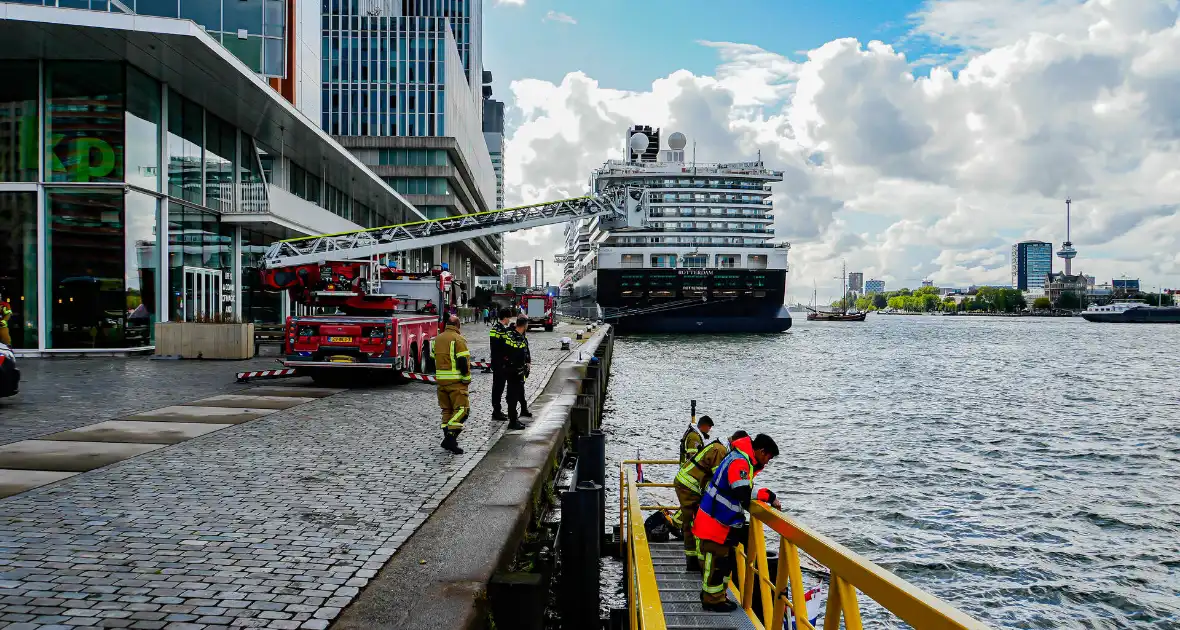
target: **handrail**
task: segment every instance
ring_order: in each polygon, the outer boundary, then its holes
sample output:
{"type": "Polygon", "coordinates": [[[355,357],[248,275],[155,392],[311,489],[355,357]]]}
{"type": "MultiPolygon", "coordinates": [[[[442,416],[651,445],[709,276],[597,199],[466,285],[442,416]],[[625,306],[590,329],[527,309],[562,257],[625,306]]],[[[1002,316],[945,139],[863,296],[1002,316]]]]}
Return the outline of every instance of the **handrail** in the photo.
{"type": "Polygon", "coordinates": [[[625,532],[630,623],[631,630],[666,630],[665,619],[647,538],[646,531],[638,496],[637,484],[633,478],[634,472],[621,470],[620,523],[624,510],[627,515],[625,532]],[[626,502],[622,500],[625,490],[626,502]]]}
{"type": "MultiPolygon", "coordinates": [[[[730,585],[741,606],[757,627],[781,628],[789,611],[800,611],[795,620],[795,628],[815,630],[808,619],[800,550],[830,571],[827,602],[822,625],[824,629],[838,629],[842,619],[846,630],[862,630],[863,626],[857,595],[862,593],[912,627],[924,630],[986,630],[989,626],[845,547],[762,502],[753,501],[750,506],[751,524],[746,542],[736,550],[736,580],[730,585]],[[766,529],[778,534],[779,551],[777,571],[771,576],[766,551],[766,529]],[[761,606],[756,610],[754,605],[754,592],[759,591],[761,606]]],[[[631,603],[632,628],[663,628],[662,612],[658,627],[645,616],[652,594],[643,592],[645,571],[653,571],[642,519],[643,510],[676,509],[669,505],[640,505],[637,487],[666,487],[672,484],[654,482],[636,483],[633,471],[625,468],[636,465],[679,465],[678,460],[649,460],[633,459],[620,462],[620,531],[626,532],[629,593],[635,594],[634,580],[640,580],[639,600],[631,603]],[[630,529],[622,529],[624,512],[630,529]],[[643,620],[643,626],[636,626],[637,618],[643,620]]],[[[654,597],[658,607],[659,596],[657,591],[654,597]]]]}

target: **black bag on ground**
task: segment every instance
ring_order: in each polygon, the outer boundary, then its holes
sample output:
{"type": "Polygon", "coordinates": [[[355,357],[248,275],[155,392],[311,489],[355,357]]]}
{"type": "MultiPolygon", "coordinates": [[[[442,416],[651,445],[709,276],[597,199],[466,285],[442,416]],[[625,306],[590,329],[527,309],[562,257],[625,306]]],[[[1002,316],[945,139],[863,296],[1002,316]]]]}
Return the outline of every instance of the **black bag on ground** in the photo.
{"type": "Polygon", "coordinates": [[[646,534],[650,542],[668,542],[670,538],[670,528],[666,518],[662,511],[656,511],[647,518],[644,523],[646,534]]]}

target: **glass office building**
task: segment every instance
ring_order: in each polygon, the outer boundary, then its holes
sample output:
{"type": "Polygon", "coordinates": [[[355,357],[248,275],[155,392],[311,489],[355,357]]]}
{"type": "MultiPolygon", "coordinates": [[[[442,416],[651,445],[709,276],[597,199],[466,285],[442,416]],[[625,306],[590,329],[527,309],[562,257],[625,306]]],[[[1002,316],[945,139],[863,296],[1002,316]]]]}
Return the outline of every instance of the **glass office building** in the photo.
{"type": "Polygon", "coordinates": [[[283,77],[287,74],[285,49],[287,0],[14,0],[15,3],[185,19],[192,20],[254,71],[265,76],[283,77]]]}
{"type": "Polygon", "coordinates": [[[277,323],[292,308],[282,294],[261,291],[253,268],[276,239],[402,222],[422,215],[258,78],[218,50],[201,31],[179,35],[163,20],[126,16],[127,24],[78,27],[62,8],[37,8],[34,16],[46,21],[0,19],[0,150],[0,298],[12,303],[11,332],[14,348],[46,352],[144,348],[152,346],[155,322],[236,319],[277,323]],[[134,51],[167,44],[183,54],[190,74],[142,66],[104,52],[107,58],[88,60],[40,58],[31,55],[70,31],[126,42],[119,50],[134,51]]]}
{"type": "Polygon", "coordinates": [[[1052,271],[1053,251],[1052,244],[1039,241],[1023,241],[1012,246],[1011,262],[1012,287],[1023,291],[1040,292],[1044,291],[1048,275],[1052,271]]]}

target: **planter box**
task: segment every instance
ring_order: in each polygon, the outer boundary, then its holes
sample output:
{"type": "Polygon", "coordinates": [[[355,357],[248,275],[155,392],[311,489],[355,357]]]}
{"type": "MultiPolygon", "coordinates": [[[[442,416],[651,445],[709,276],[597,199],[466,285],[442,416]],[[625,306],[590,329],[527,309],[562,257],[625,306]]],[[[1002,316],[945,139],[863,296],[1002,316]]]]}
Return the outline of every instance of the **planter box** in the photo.
{"type": "Polygon", "coordinates": [[[185,359],[227,359],[240,360],[253,358],[255,349],[254,323],[237,324],[173,322],[155,324],[156,342],[155,351],[158,356],[175,356],[185,359]]]}

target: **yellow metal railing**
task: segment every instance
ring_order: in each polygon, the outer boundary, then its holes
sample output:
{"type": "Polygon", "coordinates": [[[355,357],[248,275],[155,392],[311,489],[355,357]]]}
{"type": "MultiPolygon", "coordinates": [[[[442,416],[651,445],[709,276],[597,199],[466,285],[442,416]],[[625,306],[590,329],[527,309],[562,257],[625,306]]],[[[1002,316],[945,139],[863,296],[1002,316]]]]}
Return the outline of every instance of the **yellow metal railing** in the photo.
{"type": "MultiPolygon", "coordinates": [[[[808,619],[805,589],[802,572],[801,551],[829,570],[828,594],[822,625],[826,630],[839,630],[842,619],[845,630],[863,630],[858,593],[862,593],[917,630],[985,630],[988,626],[828,538],[812,530],[762,502],[753,501],[750,508],[751,524],[747,541],[736,549],[736,575],[731,587],[732,594],[758,630],[782,628],[788,612],[800,611],[795,617],[796,629],[814,630],[808,619]],[[766,529],[778,535],[778,564],[776,574],[770,575],[767,559],[766,529]],[[754,609],[754,591],[759,590],[760,608],[754,609]]],[[[626,460],[620,466],[620,528],[626,533],[628,589],[631,594],[631,628],[665,628],[642,516],[644,510],[679,509],[675,506],[639,504],[638,487],[673,487],[672,483],[636,483],[628,466],[678,464],[677,460],[626,460]],[[622,529],[624,513],[629,529],[622,529]]]]}

